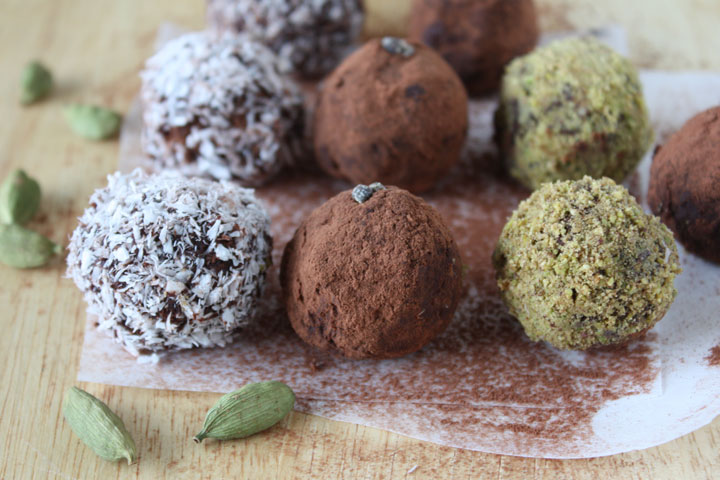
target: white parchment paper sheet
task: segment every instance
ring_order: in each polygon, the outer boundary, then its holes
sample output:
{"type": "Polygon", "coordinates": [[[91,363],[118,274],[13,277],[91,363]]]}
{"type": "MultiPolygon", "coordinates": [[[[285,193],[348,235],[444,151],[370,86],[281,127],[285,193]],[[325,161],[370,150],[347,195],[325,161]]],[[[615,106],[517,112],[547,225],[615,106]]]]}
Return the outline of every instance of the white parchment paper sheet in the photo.
{"type": "MultiPolygon", "coordinates": [[[[607,455],[658,445],[702,427],[720,413],[720,367],[708,365],[709,350],[720,344],[720,269],[680,249],[683,272],[676,280],[679,296],[666,316],[647,337],[623,352],[561,352],[528,341],[512,323],[485,276],[473,281],[450,329],[428,348],[402,359],[386,361],[351,361],[320,355],[301,344],[287,327],[275,292],[271,286],[263,308],[275,319],[258,332],[225,349],[179,352],[164,357],[159,364],[139,363],[88,320],[78,377],[82,381],[151,388],[227,392],[247,382],[274,379],[286,381],[298,394],[297,410],[329,418],[382,428],[444,445],[502,454],[555,458],[577,458],[607,455]],[[578,376],[571,383],[571,393],[552,398],[537,396],[537,391],[552,391],[559,378],[555,373],[577,368],[578,376]],[[582,405],[596,405],[601,391],[617,393],[582,417],[582,405]],[[622,369],[637,362],[639,372],[629,374],[622,369]],[[514,362],[526,362],[509,370],[505,366],[514,362]],[[608,375],[594,376],[600,370],[608,375]]],[[[640,75],[659,143],[698,111],[720,104],[720,73],[671,73],[646,71],[640,75]]],[[[426,197],[442,211],[454,211],[451,224],[464,255],[489,256],[493,244],[474,245],[474,239],[462,236],[467,226],[480,221],[499,229],[517,201],[515,189],[481,176],[474,184],[447,187],[426,197]],[[478,201],[498,209],[477,209],[478,201]]],[[[293,180],[258,191],[272,215],[277,257],[299,221],[326,198],[328,192],[349,188],[344,183],[319,178],[316,183],[293,180]]],[[[481,100],[471,104],[471,130],[467,163],[495,151],[491,141],[494,100],[481,100]]],[[[141,162],[142,154],[139,146],[140,114],[137,102],[126,118],[121,138],[120,169],[127,170],[141,162]]],[[[644,202],[650,161],[649,154],[628,186],[644,202]]],[[[613,29],[597,32],[619,51],[625,51],[622,31],[613,29]]],[[[167,27],[159,36],[164,40],[177,32],[167,27]]],[[[485,258],[477,269],[488,268],[485,258]]]]}

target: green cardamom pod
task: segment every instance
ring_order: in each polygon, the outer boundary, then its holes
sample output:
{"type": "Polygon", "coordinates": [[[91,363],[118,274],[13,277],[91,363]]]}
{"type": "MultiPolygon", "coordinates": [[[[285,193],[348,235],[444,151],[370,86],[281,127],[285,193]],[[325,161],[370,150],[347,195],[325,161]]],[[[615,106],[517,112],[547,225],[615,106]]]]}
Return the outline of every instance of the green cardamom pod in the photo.
{"type": "Polygon", "coordinates": [[[19,268],[33,268],[45,265],[54,255],[62,252],[62,247],[52,242],[44,236],[17,224],[10,224],[4,225],[0,224],[0,262],[12,267],[19,268]]]}
{"type": "Polygon", "coordinates": [[[135,463],[137,458],[135,443],[119,417],[104,403],[90,394],[76,387],[70,387],[65,396],[63,406],[63,415],[76,435],[101,458],[110,461],[116,461],[127,458],[128,464],[135,463]]]}
{"type": "Polygon", "coordinates": [[[221,440],[245,438],[267,429],[279,422],[292,410],[295,402],[295,396],[292,390],[282,382],[271,381],[246,385],[238,390],[223,395],[208,412],[202,429],[194,438],[195,443],[199,443],[205,438],[213,438],[221,440]]]}
{"type": "Polygon", "coordinates": [[[21,75],[21,103],[27,105],[32,103],[46,96],[52,88],[53,81],[51,72],[43,65],[37,61],[33,61],[25,67],[21,75]]]}
{"type": "Polygon", "coordinates": [[[112,110],[102,107],[91,105],[74,104],[69,106],[64,109],[65,116],[72,130],[77,134],[85,138],[93,140],[102,140],[114,136],[118,133],[121,123],[122,118],[120,114],[112,110]]]}
{"type": "Polygon", "coordinates": [[[25,224],[34,216],[38,209],[40,203],[41,193],[39,184],[22,170],[16,168],[5,180],[0,187],[0,222],[5,223],[10,223],[25,224]]]}

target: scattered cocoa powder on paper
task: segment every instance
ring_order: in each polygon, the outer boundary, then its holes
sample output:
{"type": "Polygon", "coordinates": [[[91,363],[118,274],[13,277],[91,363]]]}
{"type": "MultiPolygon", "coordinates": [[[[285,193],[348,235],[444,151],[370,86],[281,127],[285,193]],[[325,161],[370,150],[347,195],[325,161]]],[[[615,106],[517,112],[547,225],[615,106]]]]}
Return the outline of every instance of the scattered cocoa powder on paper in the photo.
{"type": "MultiPolygon", "coordinates": [[[[325,402],[323,408],[343,414],[354,409],[369,409],[366,413],[374,418],[388,415],[401,406],[412,405],[412,422],[417,422],[419,429],[435,430],[438,424],[455,437],[493,435],[515,443],[515,447],[530,450],[547,442],[567,443],[568,448],[576,448],[592,436],[592,417],[606,402],[634,393],[648,393],[659,370],[651,346],[653,333],[616,349],[585,352],[560,352],[544,344],[531,342],[514,319],[510,317],[497,292],[490,255],[507,217],[528,192],[501,174],[487,172],[482,162],[464,162],[424,199],[439,210],[458,243],[466,274],[464,281],[466,291],[453,321],[444,334],[415,354],[391,361],[354,361],[321,353],[303,344],[283,321],[270,330],[259,330],[244,342],[267,346],[268,364],[302,364],[310,375],[301,380],[289,367],[287,375],[300,398],[325,402]],[[321,357],[322,368],[312,368],[321,357]]],[[[289,176],[280,182],[260,189],[258,193],[271,208],[277,257],[302,217],[294,207],[311,204],[309,210],[348,185],[321,177],[289,176]],[[315,196],[304,200],[305,182],[312,182],[315,196]]],[[[284,315],[278,300],[267,313],[265,327],[284,315]]],[[[276,274],[271,273],[267,299],[280,295],[276,274]]],[[[389,430],[396,418],[388,418],[389,430]]]]}
{"type": "Polygon", "coordinates": [[[109,348],[105,334],[93,328],[87,330],[86,345],[103,346],[93,350],[92,364],[100,367],[86,374],[98,381],[121,378],[124,384],[203,391],[229,391],[245,383],[273,379],[287,382],[299,397],[295,409],[339,420],[366,424],[451,446],[530,456],[582,456],[602,448],[592,430],[592,419],[607,401],[653,390],[661,368],[653,332],[613,351],[562,352],[528,340],[518,323],[510,317],[497,292],[490,256],[507,216],[530,193],[487,166],[497,164],[490,142],[493,102],[472,102],[471,115],[475,131],[469,142],[471,153],[424,198],[439,211],[457,243],[463,263],[465,293],[447,330],[423,349],[405,357],[389,360],[349,360],[313,349],[297,338],[283,312],[278,277],[281,253],[303,218],[327,199],[352,185],[311,172],[287,174],[257,191],[272,218],[274,268],[268,272],[268,286],[262,301],[260,322],[242,333],[235,344],[223,349],[199,349],[166,356],[158,365],[144,368],[125,356],[120,348],[109,348]],[[137,369],[132,380],[126,374],[128,367],[137,369]]]}
{"type": "Polygon", "coordinates": [[[709,353],[705,358],[710,366],[720,366],[720,345],[716,345],[711,349],[709,353]]]}

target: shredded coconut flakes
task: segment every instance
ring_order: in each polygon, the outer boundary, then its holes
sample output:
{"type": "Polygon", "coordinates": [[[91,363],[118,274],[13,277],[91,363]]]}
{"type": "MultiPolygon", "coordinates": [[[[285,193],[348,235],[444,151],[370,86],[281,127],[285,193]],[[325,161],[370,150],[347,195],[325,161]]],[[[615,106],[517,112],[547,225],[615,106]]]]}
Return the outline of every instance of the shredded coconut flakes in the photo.
{"type": "Polygon", "coordinates": [[[70,240],[67,274],[84,294],[90,313],[97,315],[100,328],[108,330],[133,356],[183,348],[223,346],[231,342],[238,329],[249,325],[264,284],[265,273],[271,262],[272,241],[269,235],[270,218],[251,190],[224,182],[219,183],[197,178],[189,179],[170,173],[148,176],[139,170],[127,175],[117,173],[108,177],[108,186],[95,191],[70,240]]]}
{"type": "Polygon", "coordinates": [[[314,77],[319,76],[332,70],[360,35],[364,19],[361,1],[354,0],[208,0],[207,15],[209,24],[214,28],[221,31],[243,32],[270,47],[281,58],[283,71],[295,72],[314,77]]]}
{"type": "Polygon", "coordinates": [[[235,179],[247,185],[258,185],[273,176],[300,152],[303,120],[303,102],[298,86],[279,72],[277,56],[266,47],[244,35],[231,34],[217,35],[206,32],[188,33],[169,42],[155,55],[148,60],[142,78],[143,127],[142,138],[143,147],[156,169],[172,168],[190,176],[206,176],[221,180],[235,179]]]}

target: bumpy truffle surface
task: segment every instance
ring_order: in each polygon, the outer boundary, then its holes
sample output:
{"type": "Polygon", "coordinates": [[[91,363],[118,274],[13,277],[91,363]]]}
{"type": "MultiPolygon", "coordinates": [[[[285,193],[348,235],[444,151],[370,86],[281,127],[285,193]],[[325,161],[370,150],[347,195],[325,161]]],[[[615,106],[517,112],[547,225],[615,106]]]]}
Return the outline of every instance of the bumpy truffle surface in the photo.
{"type": "Polygon", "coordinates": [[[716,263],[720,262],[720,107],[715,107],[700,113],[691,119],[656,152],[652,164],[648,200],[650,207],[675,233],[680,242],[690,251],[716,263]]]}
{"type": "Polygon", "coordinates": [[[233,179],[247,185],[261,184],[277,173],[284,165],[291,162],[300,145],[303,117],[302,98],[296,84],[279,73],[276,56],[266,47],[243,36],[231,35],[216,36],[205,32],[187,34],[169,42],[154,56],[148,60],[142,75],[143,130],[142,141],[144,149],[157,169],[172,168],[191,176],[207,176],[221,180],[233,179]]]}
{"type": "Polygon", "coordinates": [[[106,330],[131,353],[135,355],[186,348],[222,346],[232,341],[234,335],[253,318],[256,302],[263,288],[266,268],[270,265],[272,240],[269,235],[269,217],[250,190],[228,183],[195,178],[188,179],[176,174],[147,175],[138,170],[128,175],[117,173],[108,177],[108,185],[94,193],[70,240],[67,273],[84,294],[89,312],[97,315],[100,328],[106,330]]]}
{"type": "Polygon", "coordinates": [[[510,174],[530,189],[538,188],[542,183],[557,180],[576,180],[588,175],[597,178],[605,176],[620,182],[634,169],[651,144],[653,136],[637,73],[629,61],[598,41],[591,38],[573,38],[554,42],[510,63],[502,80],[500,105],[496,114],[496,128],[500,148],[510,174]]]}
{"type": "Polygon", "coordinates": [[[420,349],[447,327],[461,297],[461,262],[457,246],[436,210],[417,197],[404,190],[390,187],[376,190],[362,204],[355,200],[350,190],[340,193],[315,210],[300,226],[284,251],[281,273],[284,300],[292,326],[304,341],[323,350],[334,351],[351,358],[390,358],[405,355],[420,349]]]}
{"type": "Polygon", "coordinates": [[[539,34],[536,11],[532,0],[413,0],[409,25],[409,37],[423,42],[438,51],[458,73],[471,95],[481,95],[489,93],[498,88],[505,65],[516,57],[527,53],[535,47],[539,34]]]}
{"type": "Polygon", "coordinates": [[[364,19],[361,0],[207,0],[207,16],[210,27],[216,30],[246,33],[254,39],[266,45],[279,55],[283,72],[294,72],[307,77],[321,76],[334,68],[361,33],[364,19]]]}
{"type": "Polygon", "coordinates": [[[417,192],[428,190],[458,161],[466,136],[468,121],[468,99],[462,83],[450,66],[433,50],[422,44],[389,37],[370,41],[348,58],[327,78],[319,95],[314,123],[314,146],[318,164],[330,175],[363,184],[379,181],[417,192]]]}
{"type": "Polygon", "coordinates": [[[680,271],[677,250],[670,231],[656,217],[644,213],[633,197],[621,186],[606,178],[597,180],[586,177],[581,180],[545,184],[518,207],[504,228],[493,255],[498,284],[504,301],[532,340],[543,340],[560,349],[582,349],[622,343],[645,332],[664,316],[675,298],[674,278],[680,271]]]}

